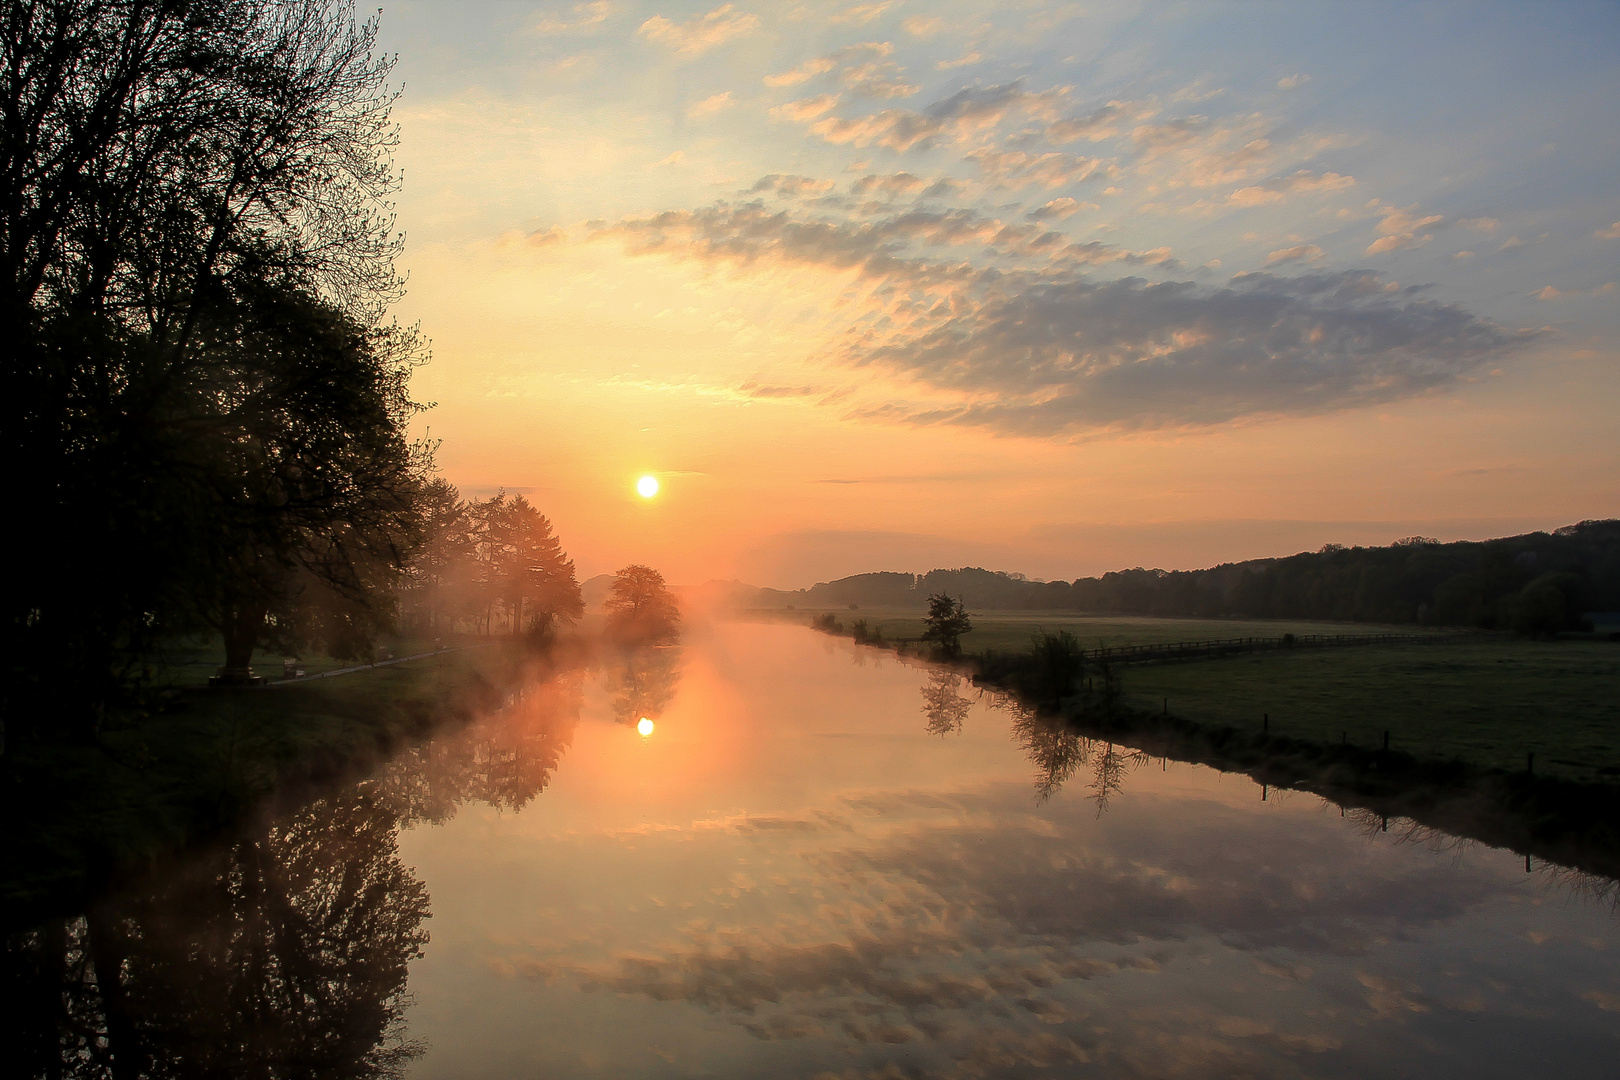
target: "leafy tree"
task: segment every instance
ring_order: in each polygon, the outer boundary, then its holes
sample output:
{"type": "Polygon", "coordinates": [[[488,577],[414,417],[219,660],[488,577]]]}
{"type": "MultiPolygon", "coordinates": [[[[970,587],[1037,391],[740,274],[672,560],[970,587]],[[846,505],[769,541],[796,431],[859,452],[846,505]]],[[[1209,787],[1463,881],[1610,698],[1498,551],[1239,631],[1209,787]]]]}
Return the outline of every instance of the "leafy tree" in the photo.
{"type": "Polygon", "coordinates": [[[1033,635],[1030,653],[1033,663],[1031,674],[1036,684],[1034,691],[1055,707],[1072,694],[1084,662],[1085,652],[1074,635],[1065,629],[1054,634],[1043,631],[1033,635]]]}
{"type": "Polygon", "coordinates": [[[608,632],[621,641],[647,643],[673,643],[679,636],[680,615],[678,603],[658,571],[643,565],[630,565],[617,572],[606,604],[608,632]]]}
{"type": "MultiPolygon", "coordinates": [[[[7,722],[19,734],[62,723],[87,733],[128,685],[123,659],[138,660],[164,638],[212,623],[232,625],[238,641],[266,636],[254,612],[315,581],[351,602],[388,576],[361,570],[371,556],[401,547],[398,520],[377,528],[387,502],[362,491],[375,470],[400,473],[395,508],[404,512],[408,488],[393,438],[401,431],[390,405],[372,413],[387,428],[357,453],[387,452],[365,466],[353,455],[335,466],[288,449],[327,447],[344,425],[300,432],[282,423],[279,372],[296,371],[302,393],[321,393],[319,366],[336,337],[376,334],[362,351],[403,380],[398,360],[416,352],[408,332],[376,329],[400,284],[391,264],[398,247],[387,200],[395,186],[386,60],[374,54],[376,22],[356,23],[352,7],[321,0],[34,0],[0,8],[0,332],[9,354],[0,372],[0,440],[17,469],[13,502],[50,527],[14,531],[30,573],[8,575],[2,585],[7,722]],[[266,317],[278,311],[327,327],[306,355],[266,317]]],[[[321,415],[306,401],[301,424],[321,415]]]]}
{"type": "Polygon", "coordinates": [[[212,534],[203,552],[215,561],[192,567],[198,618],[222,634],[228,671],[244,672],[259,644],[296,649],[317,642],[335,656],[365,655],[375,634],[392,620],[393,588],[420,537],[421,504],[429,463],[423,448],[406,442],[405,425],[417,408],[405,393],[413,339],[389,330],[366,330],[340,311],[296,290],[253,290],[205,329],[204,340],[213,356],[209,380],[176,406],[168,421],[184,431],[173,458],[190,468],[196,515],[212,534]]]}
{"type": "Polygon", "coordinates": [[[928,600],[928,611],[924,619],[925,630],[921,640],[933,642],[940,656],[948,660],[960,657],[960,636],[972,630],[972,625],[961,600],[942,593],[930,596],[928,600]]]}
{"type": "Polygon", "coordinates": [[[573,561],[566,556],[549,520],[520,495],[509,496],[502,490],[486,500],[474,502],[468,509],[472,530],[476,582],[484,612],[484,631],[490,633],[497,608],[504,614],[511,634],[547,628],[557,622],[573,622],[583,614],[584,605],[573,561]]]}
{"type": "Polygon", "coordinates": [[[421,511],[421,541],[406,574],[402,598],[407,618],[423,630],[435,636],[453,629],[459,616],[468,613],[474,567],[475,536],[468,505],[451,482],[436,477],[426,485],[419,500],[421,511]]]}
{"type": "Polygon", "coordinates": [[[558,621],[573,622],[583,614],[584,604],[573,561],[566,556],[549,520],[518,494],[507,506],[506,547],[497,570],[510,611],[514,634],[529,629],[545,630],[558,621]]]}

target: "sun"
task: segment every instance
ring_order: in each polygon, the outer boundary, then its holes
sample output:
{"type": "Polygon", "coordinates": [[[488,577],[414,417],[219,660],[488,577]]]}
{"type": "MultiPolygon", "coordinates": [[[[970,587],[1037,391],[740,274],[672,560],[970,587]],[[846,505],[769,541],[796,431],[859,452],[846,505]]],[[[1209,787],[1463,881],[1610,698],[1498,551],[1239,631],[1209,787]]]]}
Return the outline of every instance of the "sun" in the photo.
{"type": "Polygon", "coordinates": [[[649,736],[653,731],[655,726],[653,721],[646,717],[641,717],[637,725],[637,731],[644,737],[649,736]]]}
{"type": "Polygon", "coordinates": [[[644,475],[636,482],[636,490],[643,498],[651,498],[658,493],[660,486],[659,482],[654,476],[644,475]]]}

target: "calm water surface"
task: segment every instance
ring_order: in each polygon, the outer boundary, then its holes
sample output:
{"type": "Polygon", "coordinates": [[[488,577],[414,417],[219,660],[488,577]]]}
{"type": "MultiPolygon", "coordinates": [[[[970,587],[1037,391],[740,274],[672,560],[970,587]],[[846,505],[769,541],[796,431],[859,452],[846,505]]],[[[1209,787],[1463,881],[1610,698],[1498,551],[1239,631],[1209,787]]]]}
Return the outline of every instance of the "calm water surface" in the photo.
{"type": "MultiPolygon", "coordinates": [[[[1348,813],[1313,796],[1262,791],[1248,779],[1081,741],[985,699],[952,677],[792,627],[739,625],[701,632],[685,645],[529,688],[498,716],[403,755],[371,780],[322,801],[146,901],[139,945],[121,945],[153,973],[143,985],[154,1004],[193,999],[244,1057],[299,1053],[341,1019],[353,1045],[323,1049],[326,1074],[401,1069],[410,1077],[901,1077],[905,1076],[1614,1077],[1620,1065],[1620,923],[1598,884],[1546,867],[1527,874],[1523,857],[1348,813]]],[[[237,1062],[188,1032],[190,1061],[237,1062]]]]}

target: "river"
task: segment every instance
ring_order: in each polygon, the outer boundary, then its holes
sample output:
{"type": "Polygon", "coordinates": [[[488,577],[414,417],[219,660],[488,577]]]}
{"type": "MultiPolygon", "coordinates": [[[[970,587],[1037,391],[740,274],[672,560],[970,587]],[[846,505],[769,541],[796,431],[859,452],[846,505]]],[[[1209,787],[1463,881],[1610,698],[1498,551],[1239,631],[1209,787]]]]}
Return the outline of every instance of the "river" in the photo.
{"type": "Polygon", "coordinates": [[[499,713],[405,752],[371,777],[289,810],[255,836],[184,862],[157,881],[36,936],[41,980],[62,979],[61,1017],[36,1004],[77,1075],[96,1075],[109,1045],[124,1045],[125,1075],[404,1075],[415,1078],[606,1077],[1610,1077],[1620,1056],[1620,934],[1611,885],[1487,847],[1229,775],[1078,738],[931,668],[789,626],[732,624],[696,630],[680,648],[647,650],[521,689],[499,713]],[[95,989],[96,959],[125,976],[111,996],[95,989]]]}

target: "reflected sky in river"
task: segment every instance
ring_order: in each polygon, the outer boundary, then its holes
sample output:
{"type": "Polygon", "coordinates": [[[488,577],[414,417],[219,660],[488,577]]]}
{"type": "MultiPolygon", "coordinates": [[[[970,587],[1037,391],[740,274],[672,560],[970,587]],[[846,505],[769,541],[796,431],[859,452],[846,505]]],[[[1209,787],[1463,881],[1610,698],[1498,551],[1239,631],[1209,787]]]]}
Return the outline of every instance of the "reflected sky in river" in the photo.
{"type": "Polygon", "coordinates": [[[930,1076],[1076,1075],[1437,1076],[1604,1075],[1620,1045],[1619,931],[1609,904],[1545,873],[1525,875],[1522,857],[1366,821],[1306,795],[1260,791],[1251,781],[1086,742],[939,673],[789,627],[725,627],[688,642],[650,738],[626,724],[624,671],[588,680],[568,754],[544,793],[518,811],[470,803],[451,819],[407,828],[399,844],[433,896],[432,941],[412,967],[409,1033],[429,1047],[409,1071],[420,1077],[545,1075],[930,1076]]]}
{"type": "Polygon", "coordinates": [[[9,940],[1,974],[13,1001],[1,1031],[20,1075],[129,1076],[318,1075],[333,1077],[939,1077],[1064,1076],[1442,1077],[1609,1076],[1620,1045],[1620,932],[1610,884],[1545,867],[1527,875],[1522,857],[1287,792],[1081,736],[947,673],[790,626],[699,628],[682,647],[609,652],[595,667],[523,684],[496,713],[404,752],[368,779],[330,791],[83,913],[9,940]]]}

